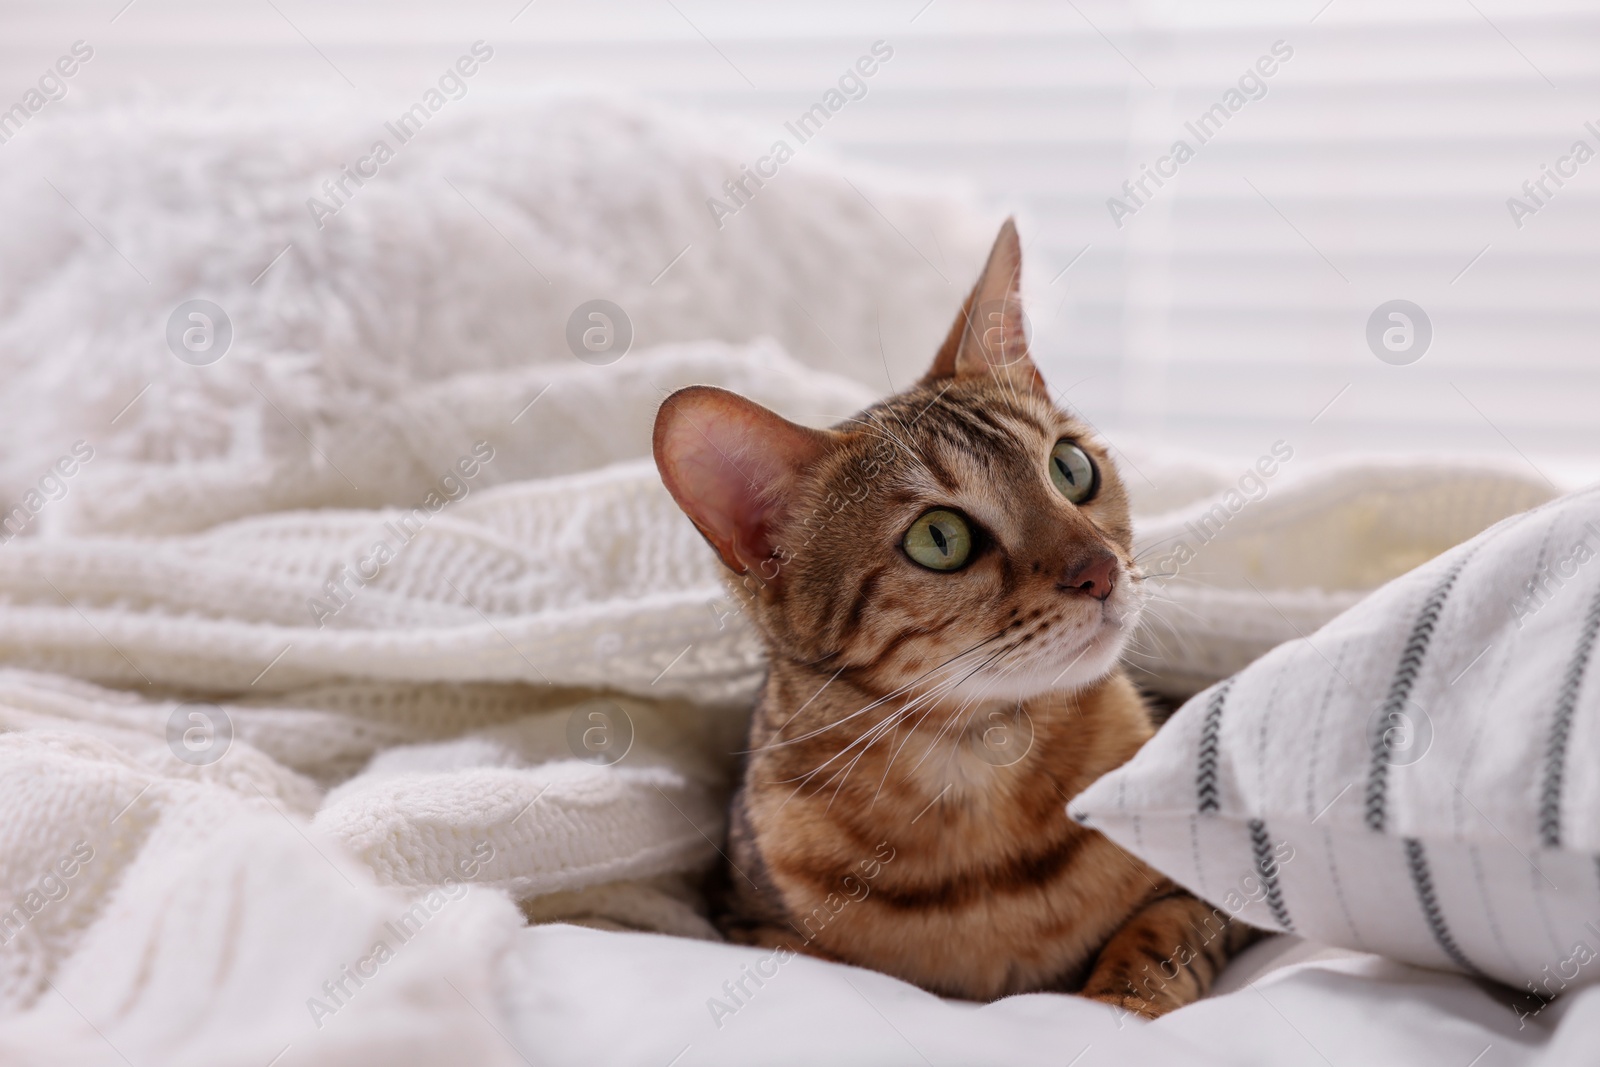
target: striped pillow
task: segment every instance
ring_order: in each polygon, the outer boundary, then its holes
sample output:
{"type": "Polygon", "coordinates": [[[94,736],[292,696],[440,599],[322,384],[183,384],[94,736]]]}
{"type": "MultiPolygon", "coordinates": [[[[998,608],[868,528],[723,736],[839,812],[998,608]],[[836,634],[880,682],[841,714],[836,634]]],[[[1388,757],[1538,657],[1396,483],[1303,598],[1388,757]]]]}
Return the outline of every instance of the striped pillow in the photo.
{"type": "Polygon", "coordinates": [[[1600,486],[1510,518],[1383,587],[1309,637],[1288,643],[1189,701],[1135,758],[1072,801],[1068,811],[1201,896],[1254,925],[1423,965],[1491,977],[1543,998],[1600,979],[1600,667],[1592,665],[1600,619],[1600,496],[1600,486]]]}

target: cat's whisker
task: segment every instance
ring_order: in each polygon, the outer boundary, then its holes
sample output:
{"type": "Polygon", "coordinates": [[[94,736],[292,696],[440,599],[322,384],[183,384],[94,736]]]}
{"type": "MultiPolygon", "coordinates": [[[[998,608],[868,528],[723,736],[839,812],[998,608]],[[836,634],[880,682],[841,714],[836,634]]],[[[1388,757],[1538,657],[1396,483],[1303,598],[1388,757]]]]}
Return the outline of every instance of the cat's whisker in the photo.
{"type": "MultiPolygon", "coordinates": [[[[824,786],[838,777],[838,783],[825,811],[830,810],[849,775],[877,742],[890,733],[891,729],[898,730],[899,725],[911,716],[920,702],[931,700],[930,694],[937,691],[937,687],[928,694],[924,694],[899,709],[890,717],[862,736],[870,738],[857,755],[825,781],[824,786]]],[[[912,736],[934,706],[930,702],[912,725],[907,740],[912,736]]],[[[841,752],[805,776],[797,788],[803,787],[806,781],[844,753],[841,752]]],[[[848,751],[862,739],[859,738],[843,751],[848,751]]],[[[950,684],[947,680],[939,685],[944,686],[950,684]]]]}
{"type": "Polygon", "coordinates": [[[1092,643],[1086,643],[1076,656],[1059,672],[1053,677],[1050,684],[1052,689],[1057,684],[1064,675],[1084,657],[1092,647],[1092,643]]]}
{"type": "Polygon", "coordinates": [[[905,684],[888,694],[841,718],[825,725],[809,733],[793,738],[776,741],[747,751],[752,752],[771,751],[803,742],[854,719],[873,710],[897,696],[907,691],[916,684],[917,679],[905,684]]]}
{"type": "MultiPolygon", "coordinates": [[[[768,784],[775,785],[786,785],[794,782],[794,787],[777,809],[780,812],[808,785],[827,767],[826,763],[793,778],[771,780],[768,784]]],[[[844,768],[835,770],[823,783],[823,787],[831,782],[841,774],[844,768]]],[[[898,723],[898,718],[891,718],[885,723],[898,723]]]]}
{"type": "MultiPolygon", "coordinates": [[[[957,712],[947,717],[945,723],[928,743],[923,755],[908,773],[914,773],[934,750],[944,734],[953,723],[960,709],[957,712]]],[[[962,679],[963,683],[1018,646],[1014,644],[1001,650],[967,673],[962,679]]],[[[980,693],[969,699],[960,706],[963,707],[985,698],[995,680],[990,680],[980,693]]]]}
{"type": "Polygon", "coordinates": [[[825,814],[831,811],[833,805],[837,800],[840,792],[851,773],[881,737],[886,735],[886,732],[881,732],[850,761],[840,768],[824,782],[824,786],[830,781],[837,780],[828,802],[824,809],[825,814]]]}
{"type": "MultiPolygon", "coordinates": [[[[1141,629],[1130,637],[1124,650],[1125,655],[1149,655],[1151,651],[1149,645],[1161,646],[1160,637],[1153,631],[1141,629]]],[[[1163,650],[1159,646],[1156,651],[1163,650]]]]}
{"type": "Polygon", "coordinates": [[[901,448],[909,456],[913,455],[906,444],[884,430],[878,421],[875,413],[869,413],[870,419],[864,419],[854,416],[842,417],[837,420],[841,423],[856,423],[862,427],[861,432],[876,440],[887,441],[901,448]]]}
{"type": "MultiPolygon", "coordinates": [[[[887,725],[896,725],[912,715],[920,705],[925,704],[931,709],[935,700],[945,692],[954,688],[973,672],[969,672],[960,678],[945,679],[903,705],[893,716],[864,734],[863,738],[871,738],[861,751],[863,755],[887,730],[887,725]]],[[[862,737],[853,742],[823,764],[817,770],[822,769],[860,742],[862,737]]],[[[979,664],[973,671],[981,669],[984,664],[979,664]]],[[[919,722],[927,716],[925,711],[919,722]]]]}
{"type": "Polygon", "coordinates": [[[905,746],[912,738],[917,736],[918,732],[922,725],[937,707],[930,699],[917,716],[916,721],[911,724],[907,732],[907,736],[885,762],[885,768],[878,787],[869,806],[869,811],[873,808],[884,787],[894,763],[905,746]]]}
{"type": "MultiPolygon", "coordinates": [[[[914,734],[915,726],[913,728],[890,755],[889,759],[885,763],[884,770],[877,788],[874,792],[872,799],[868,805],[868,811],[873,811],[888,779],[889,773],[896,759],[914,734]]],[[[894,734],[898,737],[899,729],[897,724],[894,734]]]]}
{"type": "Polygon", "coordinates": [[[1160,540],[1149,543],[1134,552],[1131,558],[1136,562],[1163,546],[1181,539],[1182,534],[1175,534],[1160,540]]]}
{"type": "Polygon", "coordinates": [[[937,706],[930,702],[908,732],[907,737],[890,757],[885,766],[883,777],[880,781],[878,789],[875,793],[872,802],[869,806],[869,810],[874,807],[886,781],[894,763],[905,746],[916,734],[917,730],[937,706]]]}
{"type": "MultiPolygon", "coordinates": [[[[873,422],[880,432],[897,444],[911,461],[921,464],[921,459],[917,452],[908,444],[900,439],[888,426],[886,422],[874,412],[871,416],[873,422]]],[[[906,428],[902,423],[902,429],[906,428]]]]}
{"type": "MultiPolygon", "coordinates": [[[[916,735],[921,726],[936,709],[937,705],[930,703],[921,713],[908,732],[907,742],[916,735]]],[[[905,746],[903,742],[886,763],[883,778],[880,782],[878,791],[880,794],[895,761],[905,746]]],[[[879,793],[875,793],[873,800],[874,806],[879,793]]]]}
{"type": "Polygon", "coordinates": [[[838,777],[839,781],[829,802],[830,807],[851,772],[873,746],[912,714],[920,704],[928,704],[912,728],[913,733],[936,705],[932,702],[945,692],[955,688],[1010,649],[1002,649],[958,678],[945,679],[905,704],[888,718],[871,728],[832,757],[800,778],[799,783],[789,799],[812,778],[864,740],[866,744],[850,762],[825,780],[824,785],[838,777]]]}
{"type": "MultiPolygon", "coordinates": [[[[878,700],[857,711],[819,729],[804,737],[767,746],[763,746],[763,750],[768,750],[795,743],[817,736],[829,729],[843,724],[883,704],[890,698],[886,697],[878,700]]],[[[849,751],[852,746],[860,741],[862,737],[858,737],[838,753],[835,757],[849,751]]],[[[888,721],[897,715],[904,715],[906,709],[900,709],[891,713],[889,718],[882,721],[888,721]]],[[[881,722],[868,729],[867,733],[877,729],[882,726],[881,722]]]]}
{"type": "MultiPolygon", "coordinates": [[[[920,702],[931,699],[941,688],[954,684],[947,679],[890,714],[887,718],[870,728],[827,760],[810,771],[791,779],[779,779],[772,784],[798,783],[795,788],[780,806],[779,811],[813,779],[830,765],[864,742],[861,756],[883,736],[911,715],[920,702]]],[[[859,754],[851,763],[852,768],[860,758],[859,754]]],[[[833,781],[833,775],[826,781],[833,781]]]]}
{"type": "Polygon", "coordinates": [[[1154,647],[1131,647],[1130,651],[1134,657],[1159,664],[1176,662],[1191,657],[1197,646],[1197,640],[1193,635],[1177,630],[1168,630],[1168,634],[1177,645],[1180,655],[1174,656],[1163,639],[1160,631],[1146,628],[1135,634],[1135,639],[1140,645],[1147,644],[1154,647]]]}
{"type": "MultiPolygon", "coordinates": [[[[1138,630],[1134,630],[1134,637],[1161,642],[1157,635],[1164,630],[1179,643],[1179,651],[1185,654],[1195,650],[1195,634],[1174,627],[1170,620],[1159,616],[1166,613],[1164,608],[1163,613],[1155,614],[1147,618],[1138,630]]],[[[1157,601],[1180,613],[1186,614],[1197,624],[1205,624],[1205,617],[1190,606],[1175,600],[1157,601]]],[[[1165,651],[1164,644],[1161,651],[1165,651]]]]}
{"type": "Polygon", "coordinates": [[[1191,603],[1173,596],[1164,590],[1152,591],[1149,596],[1150,602],[1169,605],[1174,609],[1188,613],[1198,618],[1198,614],[1191,603]]]}
{"type": "Polygon", "coordinates": [[[808,707],[847,669],[847,665],[841,667],[808,699],[773,732],[780,737],[782,732],[802,712],[808,707]]]}
{"type": "Polygon", "coordinates": [[[957,653],[885,695],[852,713],[809,733],[792,738],[776,741],[748,751],[764,751],[794,745],[810,739],[873,710],[893,698],[911,690],[931,674],[953,664],[961,658],[1004,636],[1003,630],[957,653]]]}
{"type": "MultiPolygon", "coordinates": [[[[980,694],[964,703],[957,711],[956,716],[970,707],[954,736],[959,737],[967,736],[972,718],[991,689],[1008,675],[1014,672],[1022,666],[1022,661],[1017,661],[1010,664],[1003,664],[1000,670],[996,672],[980,694]]],[[[946,752],[946,762],[947,768],[957,753],[957,747],[953,745],[946,752]]],[[[1020,699],[1017,706],[1021,709],[1020,699]]]]}
{"type": "MultiPolygon", "coordinates": [[[[863,760],[874,745],[885,736],[889,736],[889,731],[880,731],[869,744],[863,747],[860,753],[839,771],[839,781],[834,790],[833,794],[824,810],[830,811],[833,804],[837,799],[840,791],[850,775],[859,763],[863,760]]],[[[904,717],[895,719],[896,728],[904,717]]]]}

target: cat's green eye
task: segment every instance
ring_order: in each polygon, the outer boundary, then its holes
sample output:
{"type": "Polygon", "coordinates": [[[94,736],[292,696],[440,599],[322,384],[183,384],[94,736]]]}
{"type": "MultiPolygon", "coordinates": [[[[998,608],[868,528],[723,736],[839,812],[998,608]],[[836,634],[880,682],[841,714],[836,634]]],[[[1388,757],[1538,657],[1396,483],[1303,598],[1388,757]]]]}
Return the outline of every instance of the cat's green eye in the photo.
{"type": "Polygon", "coordinates": [[[948,510],[934,509],[919,517],[906,532],[902,541],[902,546],[907,555],[918,564],[936,571],[951,571],[961,567],[967,561],[972,549],[972,534],[966,521],[961,515],[948,510]]]}
{"type": "Polygon", "coordinates": [[[1053,447],[1049,463],[1050,474],[1054,484],[1067,499],[1075,504],[1085,503],[1093,496],[1098,486],[1098,473],[1092,460],[1084,450],[1070,440],[1061,440],[1053,447]]]}

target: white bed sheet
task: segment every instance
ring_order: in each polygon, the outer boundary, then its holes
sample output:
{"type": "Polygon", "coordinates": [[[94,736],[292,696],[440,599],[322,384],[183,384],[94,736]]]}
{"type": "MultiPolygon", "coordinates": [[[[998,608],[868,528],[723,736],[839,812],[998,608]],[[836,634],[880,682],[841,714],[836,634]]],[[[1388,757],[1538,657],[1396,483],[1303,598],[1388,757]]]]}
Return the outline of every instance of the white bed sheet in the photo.
{"type": "Polygon", "coordinates": [[[766,954],[758,950],[661,936],[554,925],[523,929],[505,965],[502,1006],[512,1024],[504,1038],[539,1065],[672,1065],[820,1064],[925,1067],[990,1064],[1089,1067],[1114,1064],[1411,1067],[1585,1066],[1600,1061],[1600,990],[1552,1003],[1535,1017],[1518,1018],[1508,992],[1458,977],[1281,937],[1253,947],[1224,973],[1214,996],[1150,1024],[1072,996],[1039,994],[1012,997],[987,1005],[945,1000],[885,975],[798,956],[784,965],[734,1011],[717,1021],[707,1001],[728,996],[722,986],[766,954]]]}

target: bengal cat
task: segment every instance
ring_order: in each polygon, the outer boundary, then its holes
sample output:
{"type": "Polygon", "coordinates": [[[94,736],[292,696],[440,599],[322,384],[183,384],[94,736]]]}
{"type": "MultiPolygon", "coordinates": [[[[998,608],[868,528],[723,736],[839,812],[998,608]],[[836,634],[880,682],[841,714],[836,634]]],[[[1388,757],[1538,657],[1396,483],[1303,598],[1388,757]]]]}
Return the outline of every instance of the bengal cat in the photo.
{"type": "Polygon", "coordinates": [[[770,670],[752,720],[745,773],[731,808],[725,932],[737,942],[807,953],[881,970],[943,995],[983,1000],[1029,991],[1070,991],[1152,1017],[1200,998],[1245,932],[1066,813],[1066,801],[1133,755],[1154,731],[1146,705],[1117,663],[1142,606],[1126,491],[1105,449],[1085,423],[1056,407],[1028,353],[1019,301],[1020,242],[1009,220],[925,378],[828,431],[804,428],[728,391],[698,386],[678,390],[660,407],[653,450],[666,487],[731,571],[730,582],[765,642],[770,670]]]}

